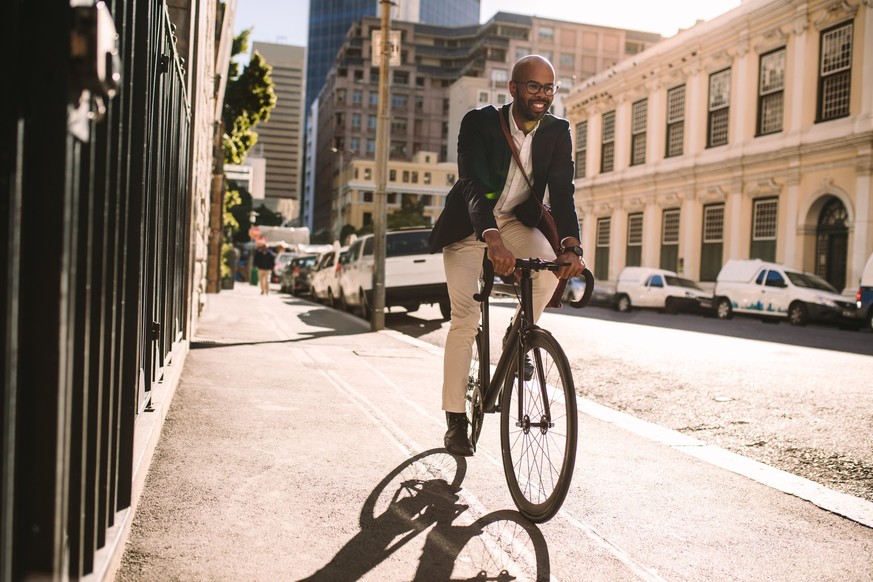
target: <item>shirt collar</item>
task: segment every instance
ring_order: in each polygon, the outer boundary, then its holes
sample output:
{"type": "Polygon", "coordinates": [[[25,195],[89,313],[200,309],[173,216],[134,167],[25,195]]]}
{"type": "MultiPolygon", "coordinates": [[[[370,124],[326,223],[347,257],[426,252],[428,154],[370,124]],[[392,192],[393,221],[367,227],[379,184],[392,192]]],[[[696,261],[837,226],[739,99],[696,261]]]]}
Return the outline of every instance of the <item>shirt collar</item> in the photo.
{"type": "MultiPolygon", "coordinates": [[[[524,137],[523,131],[518,127],[513,114],[515,104],[514,100],[510,105],[509,115],[510,123],[510,128],[512,135],[520,131],[524,137]]],[[[540,119],[528,135],[533,136],[536,132],[542,120],[540,119]]]]}

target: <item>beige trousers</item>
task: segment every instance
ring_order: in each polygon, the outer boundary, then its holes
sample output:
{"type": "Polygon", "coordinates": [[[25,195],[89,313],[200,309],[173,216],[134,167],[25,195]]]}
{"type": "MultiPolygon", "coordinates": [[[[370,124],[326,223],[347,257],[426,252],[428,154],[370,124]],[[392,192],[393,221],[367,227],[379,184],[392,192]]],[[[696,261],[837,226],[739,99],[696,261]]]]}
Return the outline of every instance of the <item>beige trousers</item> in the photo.
{"type": "Polygon", "coordinates": [[[270,288],[270,280],[272,271],[267,269],[258,269],[258,274],[259,286],[261,294],[269,294],[270,288]]]}
{"type": "MultiPolygon", "coordinates": [[[[487,246],[472,235],[468,238],[443,248],[443,256],[451,307],[451,321],[444,352],[444,371],[442,394],[442,408],[448,412],[465,412],[465,395],[472,357],[472,350],[479,323],[480,305],[472,296],[477,293],[484,251],[487,246]]],[[[538,229],[527,227],[513,217],[498,219],[498,226],[503,244],[518,258],[529,258],[536,257],[552,261],[556,258],[550,244],[538,229]]],[[[532,272],[534,321],[539,320],[559,281],[551,271],[532,272]]]]}

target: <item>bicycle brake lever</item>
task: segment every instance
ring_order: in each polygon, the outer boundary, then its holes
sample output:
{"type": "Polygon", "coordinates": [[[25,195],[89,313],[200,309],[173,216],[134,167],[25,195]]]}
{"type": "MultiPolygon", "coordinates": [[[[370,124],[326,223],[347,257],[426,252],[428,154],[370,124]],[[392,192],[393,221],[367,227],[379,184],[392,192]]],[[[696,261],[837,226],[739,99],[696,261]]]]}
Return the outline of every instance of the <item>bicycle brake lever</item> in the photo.
{"type": "Polygon", "coordinates": [[[493,265],[487,256],[487,252],[486,250],[483,260],[483,286],[480,292],[473,295],[474,300],[478,302],[484,302],[489,297],[493,287],[494,273],[493,265]]]}

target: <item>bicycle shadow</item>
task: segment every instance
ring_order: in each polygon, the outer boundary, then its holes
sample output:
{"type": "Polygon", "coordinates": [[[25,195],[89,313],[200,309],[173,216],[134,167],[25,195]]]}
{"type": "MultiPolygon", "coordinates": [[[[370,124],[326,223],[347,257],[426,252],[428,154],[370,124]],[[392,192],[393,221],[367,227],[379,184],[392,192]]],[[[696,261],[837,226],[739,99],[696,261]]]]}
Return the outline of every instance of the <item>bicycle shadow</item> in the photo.
{"type": "Polygon", "coordinates": [[[416,573],[407,579],[418,581],[433,580],[549,580],[550,566],[547,544],[540,530],[516,511],[508,510],[496,511],[481,517],[467,526],[453,523],[469,508],[460,502],[459,492],[466,472],[466,459],[449,455],[444,449],[432,449],[415,455],[397,467],[376,486],[363,505],[360,518],[361,529],[325,566],[300,582],[326,582],[358,580],[428,529],[416,573]]]}

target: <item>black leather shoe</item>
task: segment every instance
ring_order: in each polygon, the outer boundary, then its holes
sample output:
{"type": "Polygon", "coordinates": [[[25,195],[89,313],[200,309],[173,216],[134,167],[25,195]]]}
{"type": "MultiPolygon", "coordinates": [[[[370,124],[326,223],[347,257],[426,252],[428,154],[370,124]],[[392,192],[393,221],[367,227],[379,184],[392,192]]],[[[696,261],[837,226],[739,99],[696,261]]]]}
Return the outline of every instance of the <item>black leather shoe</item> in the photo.
{"type": "MultiPolygon", "coordinates": [[[[524,361],[524,380],[529,382],[532,378],[534,373],[534,367],[530,358],[529,354],[525,354],[524,361]]],[[[502,341],[502,347],[504,350],[511,330],[512,324],[510,324],[506,331],[502,341]]]]}
{"type": "Polygon", "coordinates": [[[465,413],[456,413],[446,412],[447,423],[448,429],[444,438],[444,445],[447,451],[452,454],[462,456],[473,456],[473,451],[472,445],[467,434],[467,430],[468,422],[465,413]]]}

